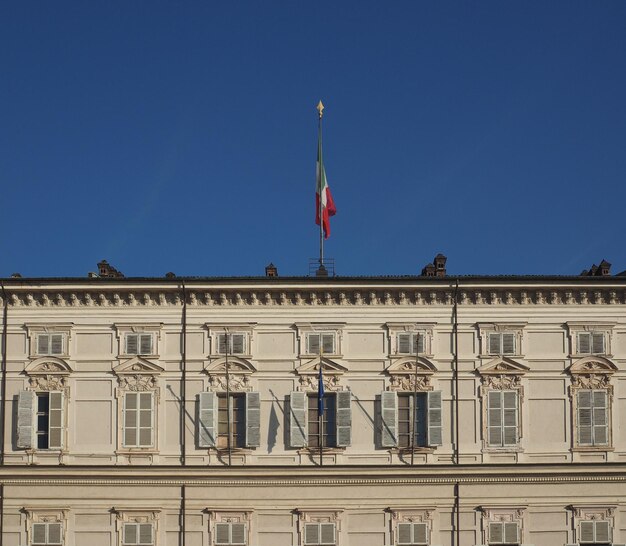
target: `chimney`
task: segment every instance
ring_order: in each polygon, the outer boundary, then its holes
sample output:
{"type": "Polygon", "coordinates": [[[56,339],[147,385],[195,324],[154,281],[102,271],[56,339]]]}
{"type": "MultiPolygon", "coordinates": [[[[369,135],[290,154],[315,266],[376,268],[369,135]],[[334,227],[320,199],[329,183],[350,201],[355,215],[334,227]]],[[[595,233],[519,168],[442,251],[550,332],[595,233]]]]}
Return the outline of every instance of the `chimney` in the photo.
{"type": "Polygon", "coordinates": [[[271,263],[265,267],[265,273],[266,277],[277,277],[278,275],[278,271],[276,266],[272,263],[271,263]]]}
{"type": "Polygon", "coordinates": [[[610,272],[611,264],[605,260],[603,259],[599,265],[597,275],[602,276],[610,276],[610,272]]]}
{"type": "Polygon", "coordinates": [[[434,258],[435,274],[437,277],[441,277],[446,276],[446,267],[447,257],[440,253],[434,258]]]}
{"type": "Polygon", "coordinates": [[[422,276],[433,277],[435,276],[435,267],[432,263],[428,263],[422,270],[421,274],[422,276]]]}
{"type": "Polygon", "coordinates": [[[170,271],[165,274],[165,278],[170,279],[177,277],[175,273],[170,271]]]}

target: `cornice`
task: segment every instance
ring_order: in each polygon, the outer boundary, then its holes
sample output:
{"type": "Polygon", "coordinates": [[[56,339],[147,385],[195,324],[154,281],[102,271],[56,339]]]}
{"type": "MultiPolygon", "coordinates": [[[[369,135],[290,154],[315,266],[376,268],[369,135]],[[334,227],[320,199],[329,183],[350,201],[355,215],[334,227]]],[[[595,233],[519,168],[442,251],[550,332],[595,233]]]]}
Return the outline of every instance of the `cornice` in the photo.
{"type": "MultiPolygon", "coordinates": [[[[333,284],[326,286],[313,285],[251,286],[203,286],[187,287],[187,306],[192,308],[233,307],[249,308],[262,307],[374,307],[387,308],[449,306],[454,304],[455,292],[453,287],[448,285],[427,286],[400,282],[390,285],[333,284]]],[[[150,284],[143,286],[93,286],[77,285],[62,287],[49,285],[6,287],[9,307],[29,309],[41,308],[90,309],[108,309],[162,307],[183,307],[182,291],[175,286],[161,286],[150,284]]],[[[626,305],[626,289],[623,284],[578,286],[547,285],[543,286],[527,285],[461,286],[457,294],[458,306],[545,306],[549,307],[572,306],[626,305]]]]}

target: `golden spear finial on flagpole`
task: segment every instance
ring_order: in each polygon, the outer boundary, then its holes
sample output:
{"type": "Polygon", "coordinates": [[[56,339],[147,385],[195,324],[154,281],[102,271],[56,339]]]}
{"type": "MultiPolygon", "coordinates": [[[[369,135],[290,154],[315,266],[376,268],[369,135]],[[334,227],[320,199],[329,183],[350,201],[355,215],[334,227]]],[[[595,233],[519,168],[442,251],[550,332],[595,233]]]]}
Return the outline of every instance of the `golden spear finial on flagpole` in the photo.
{"type": "Polygon", "coordinates": [[[317,109],[319,114],[319,118],[321,119],[323,115],[324,106],[321,100],[320,100],[317,106],[317,109]]]}

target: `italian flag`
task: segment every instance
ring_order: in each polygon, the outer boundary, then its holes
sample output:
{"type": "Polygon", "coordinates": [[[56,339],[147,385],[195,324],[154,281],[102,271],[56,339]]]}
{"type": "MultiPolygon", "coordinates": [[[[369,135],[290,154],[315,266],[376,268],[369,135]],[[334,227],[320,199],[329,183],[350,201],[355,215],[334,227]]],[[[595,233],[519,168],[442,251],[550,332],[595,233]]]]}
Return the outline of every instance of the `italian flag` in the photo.
{"type": "Polygon", "coordinates": [[[327,180],[323,163],[322,152],[322,138],[320,129],[318,141],[318,151],[316,169],[316,224],[320,226],[320,210],[322,218],[324,237],[326,240],[330,235],[330,224],[329,217],[336,215],[336,209],[327,180]]]}

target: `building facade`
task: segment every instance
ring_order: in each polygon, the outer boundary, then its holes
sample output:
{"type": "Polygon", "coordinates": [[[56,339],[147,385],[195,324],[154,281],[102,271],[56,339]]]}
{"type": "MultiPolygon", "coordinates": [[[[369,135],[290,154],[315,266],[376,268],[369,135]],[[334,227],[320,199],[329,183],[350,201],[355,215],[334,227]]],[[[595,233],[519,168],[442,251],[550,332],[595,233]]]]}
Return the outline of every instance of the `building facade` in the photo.
{"type": "Polygon", "coordinates": [[[436,266],[429,276],[352,278],[165,278],[3,279],[3,448],[0,466],[2,545],[169,546],[333,546],[616,545],[626,540],[626,276],[532,277],[437,277],[436,266]],[[324,416],[319,419],[320,364],[324,389],[324,416]]]}

